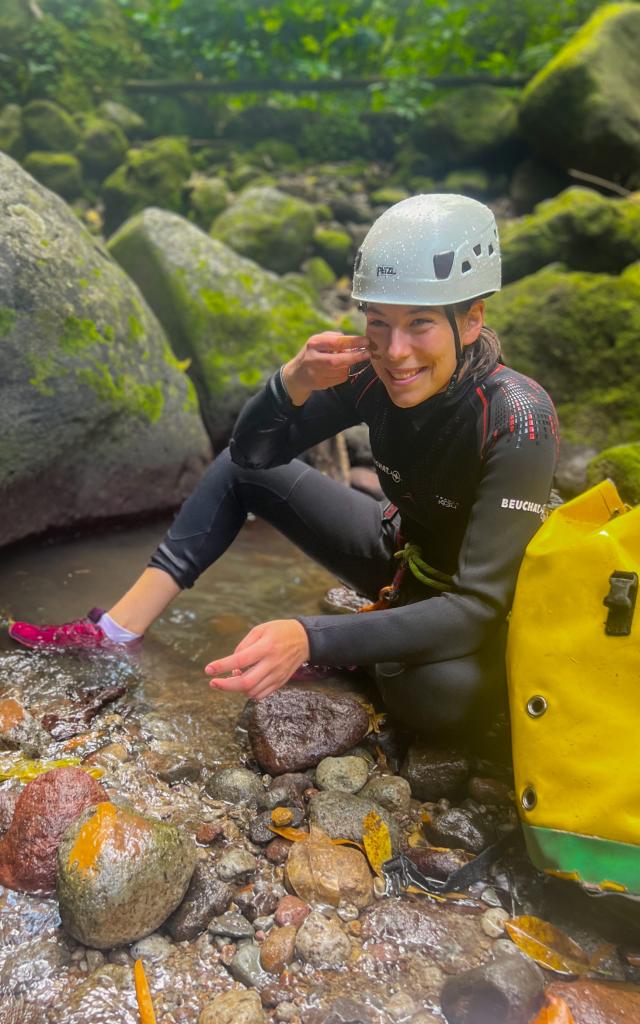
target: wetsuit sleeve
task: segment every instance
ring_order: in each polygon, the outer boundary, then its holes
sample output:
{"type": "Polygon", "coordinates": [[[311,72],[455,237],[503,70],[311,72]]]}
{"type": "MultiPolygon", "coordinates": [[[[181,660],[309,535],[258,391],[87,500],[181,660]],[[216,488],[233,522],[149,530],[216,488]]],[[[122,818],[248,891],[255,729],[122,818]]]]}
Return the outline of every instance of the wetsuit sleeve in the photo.
{"type": "Polygon", "coordinates": [[[279,372],[272,376],[263,389],[249,400],[241,411],[233,431],[229,446],[233,461],[244,468],[263,469],[286,464],[302,452],[362,420],[350,399],[350,387],[346,385],[314,392],[302,406],[293,406],[279,372]]]}
{"type": "Polygon", "coordinates": [[[406,606],[357,615],[301,617],[300,621],[309,636],[311,661],[321,664],[368,664],[387,661],[423,663],[443,661],[469,655],[478,650],[505,618],[511,606],[519,566],[526,546],[540,524],[541,506],[548,500],[556,458],[556,445],[552,436],[535,441],[525,440],[520,448],[507,433],[497,440],[486,459],[461,548],[452,592],[432,597],[406,606]]]}

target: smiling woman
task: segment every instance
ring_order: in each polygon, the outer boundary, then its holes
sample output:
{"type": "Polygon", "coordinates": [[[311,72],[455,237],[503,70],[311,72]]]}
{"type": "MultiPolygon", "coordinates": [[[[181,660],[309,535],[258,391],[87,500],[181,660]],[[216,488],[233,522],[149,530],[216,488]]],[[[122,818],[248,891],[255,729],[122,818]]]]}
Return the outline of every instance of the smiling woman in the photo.
{"type": "Polygon", "coordinates": [[[303,660],[325,665],[370,665],[388,710],[408,728],[439,738],[465,730],[476,734],[505,701],[504,643],[506,621],[523,552],[540,521],[539,511],[548,498],[557,450],[557,422],[550,398],[538,384],[502,365],[498,337],[484,325],[484,299],[500,287],[500,249],[495,221],[489,208],[464,196],[422,195],[397,203],[372,226],[356,259],[353,294],[367,314],[366,336],[347,336],[331,331],[312,336],[245,406],[235,426],[229,450],[216,458],[152,557],[149,567],[110,612],[60,627],[37,627],[15,622],[10,633],[23,644],[65,647],[127,643],[138,638],[171,600],[226,551],[250,512],[265,518],[311,556],[374,602],[369,615],[309,616],[263,623],[252,629],[231,654],[206,666],[213,688],[237,690],[260,700],[285,684],[303,660]],[[323,476],[296,457],[308,448],[355,423],[369,425],[373,455],[386,500],[381,503],[323,476]]]}

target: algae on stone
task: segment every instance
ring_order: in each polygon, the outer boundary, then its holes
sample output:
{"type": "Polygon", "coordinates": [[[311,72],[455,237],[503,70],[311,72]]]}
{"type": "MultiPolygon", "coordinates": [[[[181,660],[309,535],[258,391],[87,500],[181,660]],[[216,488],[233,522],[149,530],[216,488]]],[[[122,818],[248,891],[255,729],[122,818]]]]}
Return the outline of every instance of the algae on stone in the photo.
{"type": "Polygon", "coordinates": [[[551,265],[506,287],[488,302],[487,321],[500,335],[507,364],[532,377],[548,390],[558,409],[562,439],[572,443],[600,447],[633,441],[640,435],[640,399],[636,382],[640,377],[640,264],[633,264],[619,276],[570,271],[560,265],[551,265]]]}
{"type": "Polygon", "coordinates": [[[229,205],[231,201],[231,194],[224,180],[219,177],[212,177],[199,173],[193,173],[185,185],[185,191],[187,198],[189,210],[189,218],[206,230],[210,229],[214,221],[229,205]]]}
{"type": "Polygon", "coordinates": [[[640,65],[638,58],[640,43],[640,8],[637,3],[612,3],[597,9],[588,21],[576,34],[528,84],[523,95],[520,118],[523,133],[533,148],[552,163],[565,169],[576,168],[616,181],[625,181],[640,165],[640,65]]]}
{"type": "Polygon", "coordinates": [[[77,150],[77,154],[86,170],[92,175],[101,180],[119,165],[126,153],[128,146],[127,138],[120,126],[103,118],[90,116],[85,119],[82,128],[82,137],[77,150]]]}
{"type": "Polygon", "coordinates": [[[489,85],[476,84],[444,95],[429,106],[415,123],[412,132],[414,143],[428,156],[432,166],[440,171],[456,167],[484,165],[488,162],[502,160],[518,151],[517,96],[513,91],[489,85]]]}
{"type": "Polygon", "coordinates": [[[353,244],[350,235],[339,225],[319,225],[315,230],[313,236],[313,242],[316,253],[325,260],[336,274],[341,275],[348,269],[353,248],[353,244]]]}
{"type": "Polygon", "coordinates": [[[587,470],[587,479],[590,486],[606,479],[612,479],[619,491],[620,495],[624,501],[631,505],[640,505],[640,442],[636,442],[612,447],[601,452],[588,463],[587,470]]]}
{"type": "Polygon", "coordinates": [[[634,196],[628,199],[608,198],[588,188],[573,186],[555,197],[539,204],[532,214],[515,221],[503,228],[501,235],[503,255],[503,281],[508,283],[532,273],[552,262],[561,262],[573,269],[597,272],[616,273],[640,258],[640,204],[634,196]]]}
{"type": "Polygon", "coordinates": [[[192,170],[192,162],[185,139],[174,137],[160,137],[128,151],[124,163],[115,169],[103,184],[106,228],[110,232],[129,216],[149,205],[156,205],[180,212],[183,207],[183,188],[192,170]]]}
{"type": "Polygon", "coordinates": [[[83,184],[81,164],[77,157],[68,153],[57,153],[46,151],[33,151],[27,155],[23,161],[23,167],[43,185],[65,198],[73,198],[78,196],[82,191],[83,184]]]}
{"type": "Polygon", "coordinates": [[[166,330],[178,358],[190,360],[189,371],[197,389],[202,417],[216,449],[227,442],[234,419],[247,397],[258,388],[275,369],[293,355],[309,335],[332,326],[301,291],[234,252],[217,239],[213,239],[185,219],[166,211],[150,208],[124,224],[109,242],[110,252],[137,283],[166,330]]]}
{"type": "Polygon", "coordinates": [[[209,446],[195,407],[193,387],[175,357],[160,326],[134,285],[97,241],[93,239],[62,200],[41,186],[10,158],[0,154],[3,189],[0,201],[0,420],[3,442],[0,452],[0,480],[4,514],[0,522],[0,545],[44,530],[102,518],[174,507],[187,495],[208,455],[209,446]]]}
{"type": "Polygon", "coordinates": [[[268,269],[281,274],[291,270],[297,270],[309,250],[316,220],[313,208],[306,202],[267,186],[250,188],[243,192],[231,206],[216,219],[211,230],[212,237],[220,240],[240,254],[253,260],[268,269]]]}
{"type": "Polygon", "coordinates": [[[55,152],[73,152],[80,139],[80,134],[78,128],[70,114],[59,105],[49,100],[33,100],[24,107],[23,114],[23,126],[27,143],[31,149],[55,152]]]}

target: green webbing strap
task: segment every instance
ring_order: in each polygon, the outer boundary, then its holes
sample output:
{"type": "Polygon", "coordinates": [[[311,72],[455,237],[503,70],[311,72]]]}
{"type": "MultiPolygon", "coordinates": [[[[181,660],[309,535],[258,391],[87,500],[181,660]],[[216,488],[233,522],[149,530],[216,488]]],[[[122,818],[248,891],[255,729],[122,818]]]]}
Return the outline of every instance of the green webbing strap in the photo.
{"type": "Polygon", "coordinates": [[[403,549],[396,552],[394,557],[401,560],[403,565],[407,566],[416,579],[428,586],[443,592],[452,591],[452,577],[431,566],[422,559],[420,547],[416,544],[406,543],[403,549]]]}

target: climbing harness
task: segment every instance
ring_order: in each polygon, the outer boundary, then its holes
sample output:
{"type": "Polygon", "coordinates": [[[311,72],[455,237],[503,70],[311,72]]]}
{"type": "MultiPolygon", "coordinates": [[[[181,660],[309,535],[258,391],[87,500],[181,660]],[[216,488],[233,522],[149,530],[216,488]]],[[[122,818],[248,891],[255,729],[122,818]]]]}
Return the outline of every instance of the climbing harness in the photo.
{"type": "Polygon", "coordinates": [[[359,613],[385,609],[395,604],[399,597],[401,586],[406,577],[407,569],[421,583],[439,592],[450,592],[453,588],[452,577],[432,566],[423,559],[420,547],[416,544],[406,542],[400,533],[397,540],[404,546],[394,553],[394,558],[401,562],[395,573],[391,583],[381,588],[376,601],[359,609],[359,613]]]}

